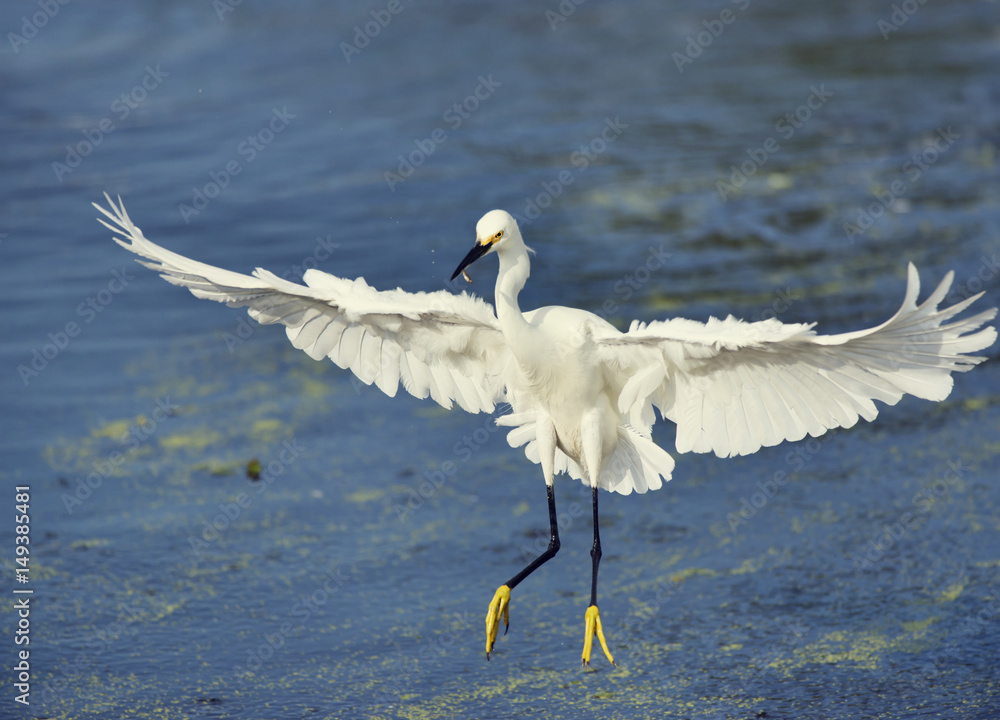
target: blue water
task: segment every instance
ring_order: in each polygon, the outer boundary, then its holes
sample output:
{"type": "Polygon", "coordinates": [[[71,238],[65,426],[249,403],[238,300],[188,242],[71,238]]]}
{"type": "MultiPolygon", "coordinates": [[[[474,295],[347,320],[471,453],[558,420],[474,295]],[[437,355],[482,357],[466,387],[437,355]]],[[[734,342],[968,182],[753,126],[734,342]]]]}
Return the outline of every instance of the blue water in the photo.
{"type": "MultiPolygon", "coordinates": [[[[258,265],[293,278],[312,265],[383,288],[441,289],[471,244],[476,219],[495,206],[520,215],[526,241],[538,251],[522,305],[567,304],[606,314],[613,321],[714,315],[819,322],[821,332],[867,327],[887,319],[902,298],[907,260],[919,267],[925,293],[951,268],[957,300],[983,289],[982,308],[1000,302],[1000,174],[1000,14],[993,2],[807,3],[775,0],[551,3],[271,2],[189,0],[169,3],[19,2],[0,7],[0,301],[2,305],[0,457],[4,588],[14,587],[14,486],[30,486],[30,707],[15,702],[15,598],[3,601],[3,717],[116,718],[496,718],[994,718],[1000,715],[1000,488],[997,481],[1000,380],[996,349],[938,405],[906,399],[870,424],[735,460],[679,455],[673,481],[652,495],[602,497],[601,613],[618,670],[597,656],[589,673],[579,666],[592,540],[587,491],[575,480],[556,483],[564,549],[513,593],[510,633],[485,662],[483,616],[494,590],[545,544],[546,512],[541,474],[483,417],[448,412],[408,397],[390,398],[291,348],[280,329],[249,326],[242,312],[196,299],[134,263],[97,222],[90,203],[118,193],[146,235],[174,251],[245,273],[258,265]],[[247,480],[245,466],[256,457],[267,471],[262,481],[247,480]]],[[[493,266],[473,267],[474,290],[491,299],[493,266]]],[[[661,427],[655,439],[671,449],[673,428],[661,427]]]]}

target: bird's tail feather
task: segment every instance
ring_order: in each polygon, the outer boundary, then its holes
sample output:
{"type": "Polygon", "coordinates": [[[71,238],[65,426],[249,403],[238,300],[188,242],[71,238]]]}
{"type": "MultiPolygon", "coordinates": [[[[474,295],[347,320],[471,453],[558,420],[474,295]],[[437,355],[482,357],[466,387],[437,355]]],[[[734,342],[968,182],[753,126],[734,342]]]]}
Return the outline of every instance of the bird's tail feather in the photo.
{"type": "MultiPolygon", "coordinates": [[[[618,429],[618,438],[614,453],[604,461],[598,485],[602,489],[626,495],[634,491],[640,494],[661,488],[664,481],[670,481],[674,465],[672,456],[644,435],[627,425],[620,425],[618,429]]],[[[540,464],[540,456],[536,441],[536,426],[534,413],[510,413],[496,419],[497,425],[514,428],[507,435],[508,442],[513,448],[524,447],[525,456],[535,464],[540,464]]],[[[557,448],[554,466],[555,473],[564,472],[583,482],[587,481],[579,464],[557,448]]]]}

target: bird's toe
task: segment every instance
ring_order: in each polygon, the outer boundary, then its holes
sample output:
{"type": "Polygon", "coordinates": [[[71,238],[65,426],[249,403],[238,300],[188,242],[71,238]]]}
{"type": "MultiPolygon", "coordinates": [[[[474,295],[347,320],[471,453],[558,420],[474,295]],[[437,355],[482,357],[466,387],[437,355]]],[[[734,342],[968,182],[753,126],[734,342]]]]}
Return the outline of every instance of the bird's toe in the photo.
{"type": "Polygon", "coordinates": [[[585,631],[584,646],[582,656],[582,662],[585,667],[589,667],[592,648],[592,643],[595,632],[606,656],[611,664],[616,667],[616,664],[607,644],[603,631],[598,608],[596,605],[590,605],[587,609],[585,616],[585,631]]]}
{"type": "Polygon", "coordinates": [[[488,660],[493,649],[498,633],[501,618],[505,627],[505,635],[509,626],[509,611],[510,589],[506,584],[498,588],[488,610],[486,620],[486,655],[488,660]]]}

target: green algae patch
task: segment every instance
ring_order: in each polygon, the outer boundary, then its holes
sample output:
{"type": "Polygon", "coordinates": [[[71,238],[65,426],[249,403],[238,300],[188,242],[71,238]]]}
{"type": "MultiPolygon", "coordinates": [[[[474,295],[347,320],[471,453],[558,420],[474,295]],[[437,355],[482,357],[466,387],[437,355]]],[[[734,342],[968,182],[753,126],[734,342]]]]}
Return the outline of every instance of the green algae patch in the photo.
{"type": "Polygon", "coordinates": [[[207,459],[193,465],[192,470],[196,472],[204,472],[214,477],[227,477],[241,474],[243,469],[240,463],[213,459],[207,459]]]}
{"type": "Polygon", "coordinates": [[[361,504],[383,499],[388,495],[387,491],[380,489],[363,489],[350,493],[344,497],[349,502],[361,504]]]}
{"type": "Polygon", "coordinates": [[[451,415],[454,411],[446,409],[435,403],[426,403],[415,408],[413,412],[414,417],[431,419],[432,418],[439,418],[451,415]]]}
{"type": "Polygon", "coordinates": [[[928,628],[933,624],[939,622],[940,618],[936,617],[930,617],[920,621],[905,622],[901,623],[901,627],[908,633],[917,638],[924,636],[928,628]]]}
{"type": "Polygon", "coordinates": [[[291,436],[291,430],[285,423],[278,419],[270,418],[262,418],[254,422],[249,432],[251,439],[255,442],[270,443],[287,436],[291,436]]]}
{"type": "Polygon", "coordinates": [[[159,445],[166,450],[189,450],[202,451],[221,442],[221,436],[217,431],[206,429],[200,429],[189,432],[177,433],[159,438],[159,445]]]}
{"type": "Polygon", "coordinates": [[[70,548],[74,550],[87,550],[100,547],[106,547],[112,545],[112,541],[104,538],[92,538],[94,539],[79,540],[75,541],[70,544],[70,548]]]}
{"type": "Polygon", "coordinates": [[[978,397],[974,397],[963,399],[962,406],[963,410],[968,411],[975,411],[985,409],[991,404],[991,399],[988,397],[980,396],[978,397]]]}
{"type": "Polygon", "coordinates": [[[844,664],[867,670],[874,670],[879,668],[883,654],[894,649],[894,642],[885,636],[878,634],[853,633],[844,631],[836,631],[828,634],[816,642],[795,650],[793,655],[799,664],[844,664]]]}
{"type": "Polygon", "coordinates": [[[965,588],[965,583],[960,581],[951,585],[936,597],[937,601],[942,603],[954,601],[961,595],[965,588]]]}
{"type": "Polygon", "coordinates": [[[718,571],[705,568],[687,568],[676,573],[670,574],[670,580],[676,583],[679,583],[692,577],[699,576],[710,577],[714,577],[718,575],[718,571]]]}
{"type": "Polygon", "coordinates": [[[131,427],[136,426],[141,426],[147,423],[147,419],[143,416],[138,416],[131,420],[119,420],[109,422],[97,428],[92,431],[92,436],[99,438],[108,438],[117,440],[128,435],[131,427]]]}

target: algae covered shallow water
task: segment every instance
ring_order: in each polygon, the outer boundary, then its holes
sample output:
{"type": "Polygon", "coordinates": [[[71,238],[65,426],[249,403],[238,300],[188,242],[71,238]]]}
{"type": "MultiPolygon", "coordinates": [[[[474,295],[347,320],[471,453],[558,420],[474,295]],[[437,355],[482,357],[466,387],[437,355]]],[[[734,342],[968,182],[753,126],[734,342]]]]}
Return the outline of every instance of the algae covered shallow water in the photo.
{"type": "MultiPolygon", "coordinates": [[[[472,242],[474,221],[494,206],[515,212],[536,255],[522,304],[583,306],[624,327],[631,318],[738,316],[816,322],[829,333],[883,322],[901,302],[907,260],[919,267],[925,295],[949,268],[955,271],[954,301],[985,290],[984,307],[1000,302],[997,148],[1000,130],[1000,17],[994,3],[613,2],[609,3],[245,3],[193,1],[130,6],[107,2],[4,5],[0,20],[7,42],[1,51],[0,300],[3,304],[1,478],[10,516],[17,485],[31,487],[31,706],[14,703],[16,609],[4,601],[4,716],[78,718],[438,718],[471,717],[636,718],[993,718],[1000,703],[1000,517],[997,349],[940,404],[905,400],[870,424],[734,460],[679,455],[673,481],[652,495],[602,497],[601,615],[619,666],[578,667],[590,566],[589,494],[577,481],[556,481],[563,542],[559,556],[514,592],[510,632],[487,664],[482,619],[494,589],[546,543],[542,477],[483,415],[471,416],[404,396],[391,398],[289,347],[283,333],[166,284],[111,242],[89,203],[117,193],[149,238],[188,256],[246,273],[258,265],[293,279],[312,266],[388,289],[439,290],[472,242]],[[252,458],[262,465],[259,481],[245,476],[252,458]]],[[[4,588],[15,586],[13,518],[2,523],[4,588]]],[[[473,291],[491,296],[493,268],[475,265],[473,291]]],[[[661,426],[655,438],[670,449],[674,430],[661,426]]]]}

